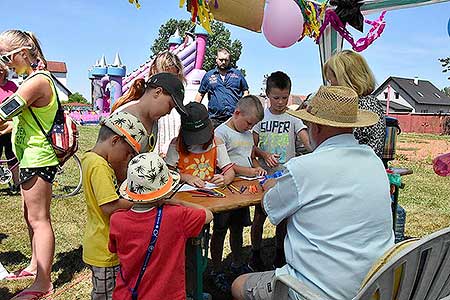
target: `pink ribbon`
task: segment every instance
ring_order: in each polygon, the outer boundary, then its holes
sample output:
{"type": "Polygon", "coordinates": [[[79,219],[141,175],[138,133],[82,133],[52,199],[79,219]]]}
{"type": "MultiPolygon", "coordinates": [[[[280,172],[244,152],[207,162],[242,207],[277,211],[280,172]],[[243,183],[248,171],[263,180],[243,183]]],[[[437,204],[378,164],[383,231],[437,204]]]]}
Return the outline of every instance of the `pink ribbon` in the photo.
{"type": "Polygon", "coordinates": [[[351,34],[345,27],[345,26],[337,15],[333,10],[329,9],[325,12],[325,17],[318,36],[316,39],[317,44],[325,29],[329,24],[346,40],[352,45],[352,49],[357,52],[361,52],[367,48],[381,35],[384,30],[386,24],[384,18],[386,11],[382,12],[377,20],[373,21],[365,19],[365,23],[366,23],[372,26],[368,33],[365,37],[359,39],[355,42],[351,34]]]}

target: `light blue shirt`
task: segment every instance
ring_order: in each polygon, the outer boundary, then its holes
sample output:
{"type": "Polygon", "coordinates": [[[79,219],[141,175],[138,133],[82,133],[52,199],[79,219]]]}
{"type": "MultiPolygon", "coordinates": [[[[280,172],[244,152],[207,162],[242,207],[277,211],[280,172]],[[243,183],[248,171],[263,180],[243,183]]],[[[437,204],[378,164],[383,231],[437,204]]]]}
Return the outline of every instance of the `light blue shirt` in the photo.
{"type": "Polygon", "coordinates": [[[281,269],[277,269],[277,274],[288,273],[299,279],[316,292],[331,299],[351,299],[357,292],[363,279],[374,262],[394,244],[388,179],[382,162],[368,145],[359,145],[352,134],[341,134],[328,139],[316,148],[313,153],[291,159],[286,165],[285,175],[279,178],[277,184],[265,194],[263,204],[271,223],[278,224],[287,217],[287,233],[284,243],[287,265],[281,269]]]}

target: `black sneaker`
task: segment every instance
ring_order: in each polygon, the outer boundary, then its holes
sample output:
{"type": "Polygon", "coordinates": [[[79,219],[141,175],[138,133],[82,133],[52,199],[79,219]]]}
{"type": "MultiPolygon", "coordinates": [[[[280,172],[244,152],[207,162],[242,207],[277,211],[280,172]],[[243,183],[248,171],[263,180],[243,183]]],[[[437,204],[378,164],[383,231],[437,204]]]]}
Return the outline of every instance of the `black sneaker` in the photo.
{"type": "Polygon", "coordinates": [[[251,255],[250,259],[248,263],[248,268],[253,272],[261,272],[265,270],[265,267],[263,262],[260,256],[251,255]]]}
{"type": "Polygon", "coordinates": [[[218,273],[212,272],[211,274],[214,284],[215,288],[219,291],[225,294],[227,294],[231,293],[231,286],[225,274],[221,272],[222,273],[218,273]]]}
{"type": "Polygon", "coordinates": [[[230,270],[235,276],[239,276],[243,274],[251,273],[254,271],[247,265],[244,264],[237,267],[232,265],[230,266],[230,270]]]}

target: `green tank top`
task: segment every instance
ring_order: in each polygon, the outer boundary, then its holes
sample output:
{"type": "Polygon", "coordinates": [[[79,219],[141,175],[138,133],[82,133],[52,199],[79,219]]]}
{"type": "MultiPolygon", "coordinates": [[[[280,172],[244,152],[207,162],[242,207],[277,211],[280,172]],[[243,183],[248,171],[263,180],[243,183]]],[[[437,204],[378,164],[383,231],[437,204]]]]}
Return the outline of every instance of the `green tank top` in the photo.
{"type": "MultiPolygon", "coordinates": [[[[40,129],[30,112],[30,107],[23,109],[23,112],[13,118],[12,144],[14,152],[19,161],[20,168],[35,168],[58,165],[59,163],[51,145],[40,129]]],[[[56,90],[53,82],[46,76],[44,76],[48,81],[53,94],[48,105],[43,107],[33,107],[31,108],[45,131],[48,132],[51,128],[58,108],[58,104],[56,98],[56,90]]],[[[50,75],[49,72],[40,71],[36,73],[45,73],[50,75]]]]}

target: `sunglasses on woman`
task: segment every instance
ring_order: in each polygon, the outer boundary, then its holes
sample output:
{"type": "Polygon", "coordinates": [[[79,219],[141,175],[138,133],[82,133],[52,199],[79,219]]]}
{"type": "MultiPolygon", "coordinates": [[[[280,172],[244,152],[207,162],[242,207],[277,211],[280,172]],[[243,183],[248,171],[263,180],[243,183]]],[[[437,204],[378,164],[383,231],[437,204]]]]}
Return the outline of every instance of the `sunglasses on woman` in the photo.
{"type": "Polygon", "coordinates": [[[6,64],[10,64],[12,61],[14,53],[15,54],[23,50],[24,49],[31,49],[31,47],[29,46],[23,46],[11,51],[4,54],[0,55],[0,61],[1,61],[6,64]]]}

